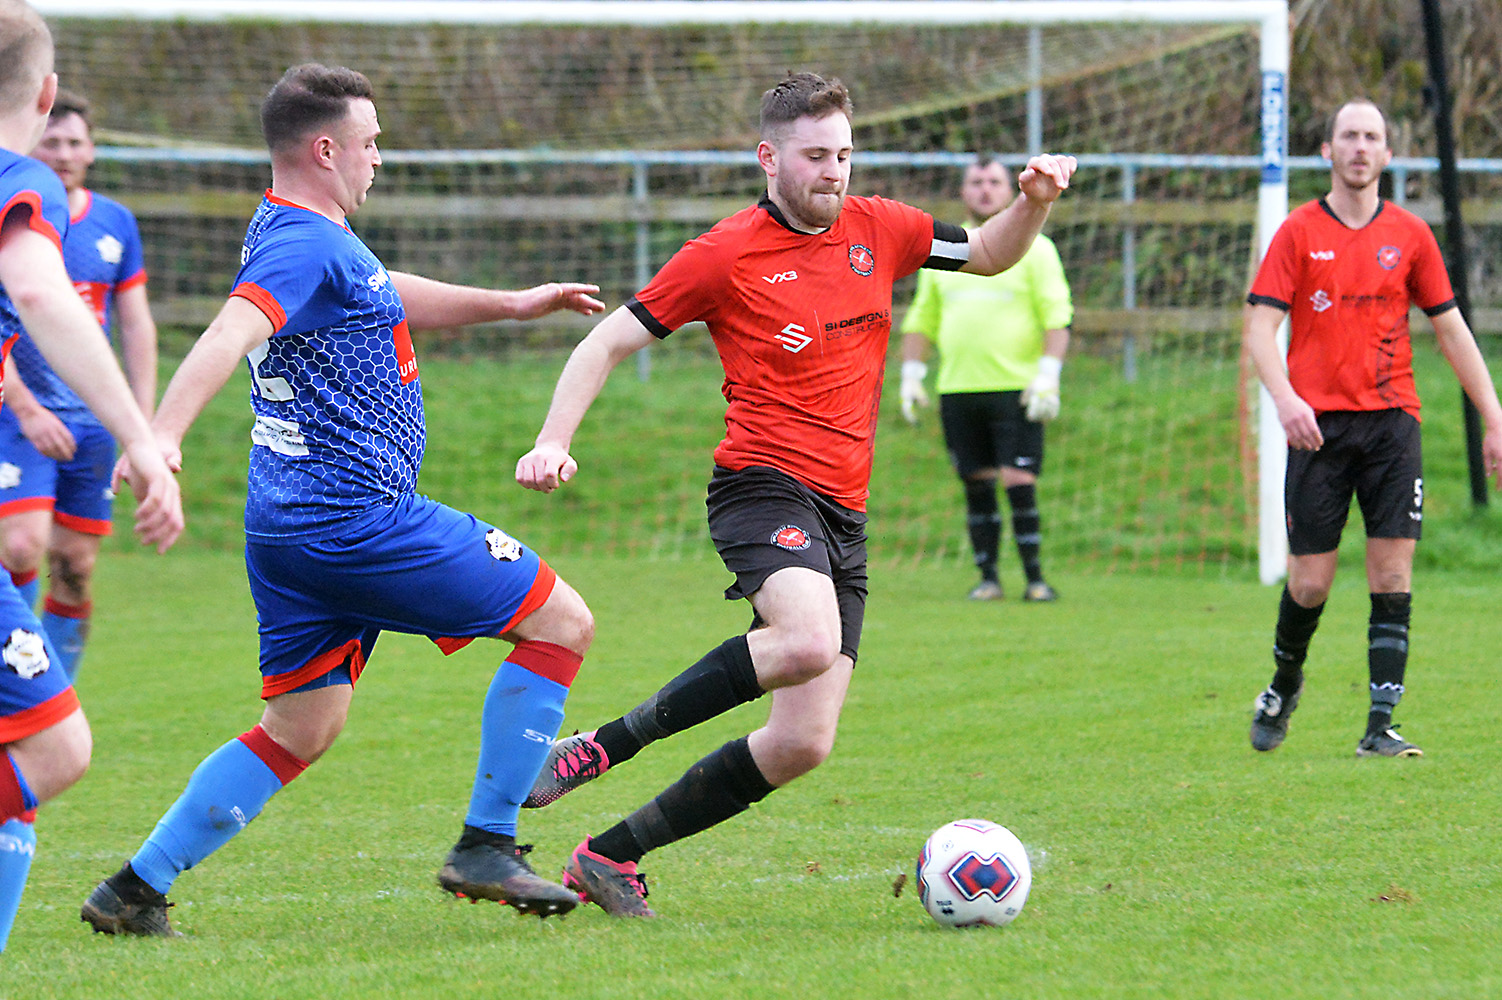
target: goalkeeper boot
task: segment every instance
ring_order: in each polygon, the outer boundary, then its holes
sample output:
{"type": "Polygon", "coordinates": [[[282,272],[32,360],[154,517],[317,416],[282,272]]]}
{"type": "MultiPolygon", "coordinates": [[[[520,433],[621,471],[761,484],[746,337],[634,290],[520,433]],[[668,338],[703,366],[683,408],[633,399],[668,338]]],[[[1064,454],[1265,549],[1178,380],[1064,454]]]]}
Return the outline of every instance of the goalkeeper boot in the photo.
{"type": "Polygon", "coordinates": [[[1250,731],[1251,746],[1256,750],[1264,752],[1276,749],[1286,738],[1290,717],[1298,705],[1302,690],[1302,682],[1298,689],[1286,698],[1270,687],[1258,695],[1254,703],[1254,716],[1250,731]]]}
{"type": "Polygon", "coordinates": [[[994,580],[983,580],[968,592],[968,599],[972,601],[993,601],[1002,600],[1005,594],[999,582],[994,580]]]}
{"type": "Polygon", "coordinates": [[[564,885],[577,891],[581,899],[595,903],[612,916],[650,918],[657,916],[645,903],[648,892],[644,876],[638,871],[635,862],[618,863],[589,850],[590,841],[586,838],[572,853],[563,873],[564,885]]]}
{"type": "Polygon", "coordinates": [[[610,766],[606,752],[594,739],[595,731],[554,740],[548,757],[532,789],[521,805],[525,808],[540,808],[550,804],[589,781],[603,774],[610,766]]]}
{"type": "Polygon", "coordinates": [[[567,913],[578,904],[578,896],[562,886],[538,876],[524,858],[533,845],[516,845],[514,838],[466,825],[461,837],[438,874],[438,883],[445,891],[474,902],[484,898],[512,906],[523,914],[536,914],[540,917],[567,913]]]}
{"type": "Polygon", "coordinates": [[[1424,753],[1419,747],[1403,739],[1397,732],[1397,726],[1390,726],[1382,729],[1369,732],[1359,741],[1356,751],[1357,757],[1421,757],[1424,753]]]}
{"type": "Polygon", "coordinates": [[[172,905],[165,896],[139,877],[127,862],[113,875],[99,884],[87,898],[80,911],[80,920],[91,925],[94,931],[111,935],[124,934],[139,936],[180,937],[181,933],[171,927],[167,912],[172,905]]]}
{"type": "Polygon", "coordinates": [[[1052,602],[1058,600],[1058,594],[1049,584],[1041,580],[1028,583],[1022,599],[1026,602],[1052,602]]]}

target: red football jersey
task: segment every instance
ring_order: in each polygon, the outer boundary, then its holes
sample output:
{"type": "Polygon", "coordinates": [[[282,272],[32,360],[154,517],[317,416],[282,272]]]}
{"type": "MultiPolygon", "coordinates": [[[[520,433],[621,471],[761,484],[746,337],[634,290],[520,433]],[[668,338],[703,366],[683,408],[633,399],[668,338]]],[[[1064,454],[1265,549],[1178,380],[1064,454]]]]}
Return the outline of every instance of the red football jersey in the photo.
{"type": "Polygon", "coordinates": [[[968,259],[968,236],[957,226],[935,221],[929,214],[893,200],[850,196],[832,228],[812,235],[791,229],[769,198],[736,214],[685,245],[626,306],[659,338],[693,320],[706,323],[723,363],[727,432],[713,455],[720,466],[734,470],[755,466],[776,468],[847,507],[864,511],[869,489],[877,414],[890,331],[893,282],[923,266],[956,269],[968,259]]]}
{"type": "Polygon", "coordinates": [[[1321,199],[1295,209],[1278,229],[1250,290],[1248,302],[1273,306],[1290,312],[1289,376],[1294,390],[1317,411],[1364,411],[1400,408],[1418,417],[1420,404],[1414,382],[1408,314],[1411,303],[1432,317],[1457,305],[1439,248],[1428,225],[1412,213],[1383,200],[1372,220],[1359,229],[1348,228],[1321,199]]]}

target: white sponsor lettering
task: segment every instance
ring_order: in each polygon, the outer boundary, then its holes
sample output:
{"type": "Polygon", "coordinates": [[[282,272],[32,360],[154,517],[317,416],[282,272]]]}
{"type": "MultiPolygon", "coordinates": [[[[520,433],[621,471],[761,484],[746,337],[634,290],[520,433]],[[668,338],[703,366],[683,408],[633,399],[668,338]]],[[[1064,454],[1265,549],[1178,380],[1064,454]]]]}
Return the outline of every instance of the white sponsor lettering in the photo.
{"type": "Polygon", "coordinates": [[[1315,292],[1310,298],[1314,311],[1321,313],[1332,307],[1334,303],[1332,301],[1324,290],[1320,289],[1315,292]]]}
{"type": "Polygon", "coordinates": [[[1335,252],[1332,250],[1320,250],[1316,251],[1310,251],[1309,257],[1314,260],[1333,261],[1335,258],[1335,252]]]}
{"type": "Polygon", "coordinates": [[[798,280],[798,274],[793,269],[782,273],[766,276],[762,276],[762,280],[770,284],[798,280]]]}
{"type": "Polygon", "coordinates": [[[277,453],[290,456],[302,456],[308,454],[306,441],[297,423],[263,415],[257,415],[252,430],[252,440],[254,444],[266,447],[277,453]]]}

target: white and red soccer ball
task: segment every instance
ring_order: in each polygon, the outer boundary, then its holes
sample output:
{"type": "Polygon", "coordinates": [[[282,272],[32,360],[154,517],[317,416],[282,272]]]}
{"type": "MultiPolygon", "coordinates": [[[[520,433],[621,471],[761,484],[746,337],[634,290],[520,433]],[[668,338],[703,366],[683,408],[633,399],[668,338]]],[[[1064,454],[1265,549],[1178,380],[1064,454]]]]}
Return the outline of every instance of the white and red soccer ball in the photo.
{"type": "Polygon", "coordinates": [[[981,819],[966,819],[949,822],[935,831],[926,841],[917,861],[917,877],[921,903],[936,922],[947,927],[1002,926],[1011,922],[1023,909],[1032,883],[1031,867],[1023,844],[1006,827],[981,819]]]}

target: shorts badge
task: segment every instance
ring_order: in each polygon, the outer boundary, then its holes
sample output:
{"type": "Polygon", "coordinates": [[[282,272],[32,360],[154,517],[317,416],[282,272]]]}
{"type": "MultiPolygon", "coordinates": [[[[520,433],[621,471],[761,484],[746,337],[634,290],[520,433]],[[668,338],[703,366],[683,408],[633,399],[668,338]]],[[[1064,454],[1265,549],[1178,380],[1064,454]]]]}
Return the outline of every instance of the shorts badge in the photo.
{"type": "Polygon", "coordinates": [[[772,535],[770,540],[773,544],[790,551],[804,550],[810,547],[811,539],[808,533],[803,529],[794,525],[784,525],[776,530],[772,535]]]}
{"type": "Polygon", "coordinates": [[[48,671],[50,663],[42,637],[36,632],[21,628],[15,628],[10,634],[3,646],[3,660],[6,666],[23,679],[30,680],[48,671]]]}
{"type": "Polygon", "coordinates": [[[493,528],[486,533],[486,543],[492,557],[499,561],[514,562],[522,556],[522,546],[518,541],[499,529],[493,528]]]}

